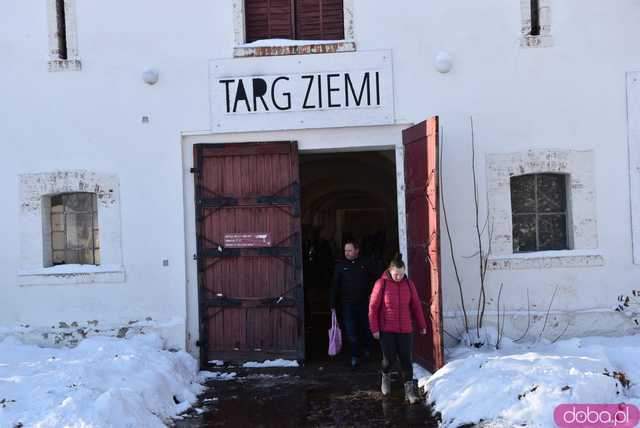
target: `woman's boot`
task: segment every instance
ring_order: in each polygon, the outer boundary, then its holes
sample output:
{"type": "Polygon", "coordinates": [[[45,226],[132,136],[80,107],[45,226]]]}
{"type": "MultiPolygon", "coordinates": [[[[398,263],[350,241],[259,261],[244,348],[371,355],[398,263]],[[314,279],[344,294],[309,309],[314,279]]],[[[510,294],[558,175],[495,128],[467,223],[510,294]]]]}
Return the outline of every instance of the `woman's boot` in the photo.
{"type": "Polygon", "coordinates": [[[415,386],[413,379],[412,381],[408,381],[404,383],[405,393],[405,398],[407,402],[408,400],[410,404],[414,404],[418,402],[420,399],[418,396],[416,387],[415,386]]]}
{"type": "Polygon", "coordinates": [[[381,387],[381,391],[384,396],[386,396],[390,394],[391,390],[391,379],[390,374],[382,372],[381,371],[382,376],[381,387]]]}

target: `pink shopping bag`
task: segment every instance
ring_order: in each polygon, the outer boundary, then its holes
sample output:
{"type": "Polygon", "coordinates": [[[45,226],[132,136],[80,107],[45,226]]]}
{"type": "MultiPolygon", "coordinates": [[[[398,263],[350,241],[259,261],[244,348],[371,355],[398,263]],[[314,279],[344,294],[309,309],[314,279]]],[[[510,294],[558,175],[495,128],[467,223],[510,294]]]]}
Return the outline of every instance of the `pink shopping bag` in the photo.
{"type": "Polygon", "coordinates": [[[338,324],[335,311],[332,311],[332,323],[331,327],[328,331],[329,337],[329,344],[328,355],[333,356],[337,355],[340,351],[342,346],[342,338],[341,331],[338,324]]]}

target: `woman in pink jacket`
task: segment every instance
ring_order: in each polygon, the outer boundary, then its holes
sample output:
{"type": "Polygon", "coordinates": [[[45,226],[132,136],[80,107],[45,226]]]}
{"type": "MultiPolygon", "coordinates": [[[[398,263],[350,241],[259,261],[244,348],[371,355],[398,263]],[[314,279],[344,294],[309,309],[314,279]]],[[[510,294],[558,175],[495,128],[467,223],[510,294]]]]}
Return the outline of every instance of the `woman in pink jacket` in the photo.
{"type": "Polygon", "coordinates": [[[381,390],[383,395],[389,395],[391,388],[390,370],[396,359],[399,358],[404,381],[405,395],[406,400],[413,404],[419,400],[413,378],[412,355],[412,341],[413,329],[412,320],[418,325],[420,334],[426,334],[426,323],[418,294],[414,285],[405,274],[405,266],[400,254],[391,261],[389,267],[375,283],[369,302],[369,316],[370,328],[374,338],[380,341],[383,356],[382,365],[382,379],[381,390]]]}

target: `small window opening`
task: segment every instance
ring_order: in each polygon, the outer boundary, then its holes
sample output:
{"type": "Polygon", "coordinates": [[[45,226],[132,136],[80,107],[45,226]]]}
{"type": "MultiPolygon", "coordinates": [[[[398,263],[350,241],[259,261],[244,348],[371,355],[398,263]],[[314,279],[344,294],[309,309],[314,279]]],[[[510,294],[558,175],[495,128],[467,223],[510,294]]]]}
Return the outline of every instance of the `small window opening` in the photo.
{"type": "Polygon", "coordinates": [[[568,249],[567,226],[566,175],[560,174],[542,173],[544,174],[530,174],[512,177],[510,181],[510,190],[511,194],[513,253],[568,249]]]}
{"type": "Polygon", "coordinates": [[[98,224],[96,194],[92,193],[80,192],[82,193],[68,193],[51,196],[51,206],[50,210],[52,265],[73,264],[84,264],[99,265],[100,261],[99,250],[100,250],[98,224]]]}
{"type": "Polygon", "coordinates": [[[66,29],[65,1],[66,0],[56,0],[57,33],[58,49],[58,53],[59,59],[66,60],[68,59],[67,32],[66,29]]]}
{"type": "Polygon", "coordinates": [[[540,35],[540,13],[539,0],[530,0],[531,22],[531,27],[530,36],[536,36],[540,35]]]}

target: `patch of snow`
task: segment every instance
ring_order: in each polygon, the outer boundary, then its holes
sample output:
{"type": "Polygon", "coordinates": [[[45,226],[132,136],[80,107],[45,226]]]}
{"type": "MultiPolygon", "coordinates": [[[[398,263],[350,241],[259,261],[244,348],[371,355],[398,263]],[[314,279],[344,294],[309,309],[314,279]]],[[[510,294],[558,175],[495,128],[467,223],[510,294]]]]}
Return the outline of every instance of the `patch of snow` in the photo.
{"type": "Polygon", "coordinates": [[[249,375],[244,378],[245,380],[260,379],[286,379],[290,377],[288,374],[275,375],[273,374],[253,374],[249,375]]]}
{"type": "Polygon", "coordinates": [[[316,45],[323,44],[327,44],[346,43],[350,41],[344,40],[302,40],[280,39],[265,39],[263,40],[258,40],[250,43],[246,43],[238,46],[240,48],[265,47],[297,46],[316,45]]]}
{"type": "Polygon", "coordinates": [[[212,360],[207,362],[209,363],[209,364],[217,366],[222,366],[224,365],[224,361],[218,360],[212,360]]]}
{"type": "Polygon", "coordinates": [[[427,389],[427,403],[434,403],[434,410],[442,415],[442,427],[452,427],[470,423],[478,423],[482,420],[488,421],[495,426],[518,426],[555,427],[553,413],[556,405],[572,403],[625,403],[640,406],[640,335],[614,338],[605,337],[576,338],[555,343],[543,342],[532,344],[518,344],[504,338],[502,349],[496,350],[484,344],[480,349],[462,345],[449,354],[453,359],[431,376],[419,378],[419,384],[427,389]]]}
{"type": "Polygon", "coordinates": [[[275,359],[277,360],[266,360],[262,362],[247,362],[242,365],[243,368],[256,368],[279,367],[299,367],[298,362],[294,360],[275,359]]]}
{"type": "Polygon", "coordinates": [[[418,364],[413,362],[413,366],[414,378],[418,380],[418,387],[422,389],[425,385],[426,381],[430,378],[432,374],[427,370],[418,364]]]}
{"type": "Polygon", "coordinates": [[[0,426],[37,426],[41,428],[66,426],[79,427],[139,426],[150,427],[164,427],[172,418],[191,407],[205,387],[198,383],[198,365],[196,360],[184,351],[170,352],[163,349],[163,340],[158,334],[152,333],[126,339],[98,336],[85,339],[76,348],[49,348],[25,344],[11,335],[0,341],[0,400],[5,400],[5,405],[0,411],[0,426]]]}
{"type": "Polygon", "coordinates": [[[223,372],[219,372],[201,371],[198,376],[200,382],[203,383],[209,380],[232,380],[237,376],[237,372],[228,372],[230,373],[223,372]]]}
{"type": "Polygon", "coordinates": [[[123,271],[123,265],[110,264],[98,265],[64,264],[66,265],[59,265],[43,268],[37,268],[21,270],[17,273],[20,275],[37,275],[41,274],[44,275],[49,274],[54,275],[58,274],[63,275],[67,274],[88,273],[119,272],[123,271]]]}

